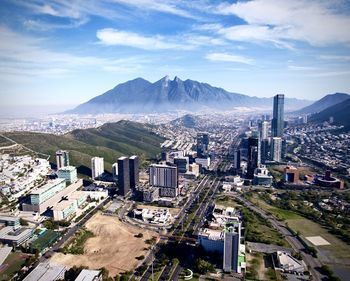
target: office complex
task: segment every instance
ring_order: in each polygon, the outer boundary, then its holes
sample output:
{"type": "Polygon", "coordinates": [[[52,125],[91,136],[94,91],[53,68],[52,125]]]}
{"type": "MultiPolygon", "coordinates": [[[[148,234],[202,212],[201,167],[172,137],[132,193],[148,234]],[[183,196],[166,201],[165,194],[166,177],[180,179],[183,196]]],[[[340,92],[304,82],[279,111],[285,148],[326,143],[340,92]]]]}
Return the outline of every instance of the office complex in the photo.
{"type": "Polygon", "coordinates": [[[223,260],[223,272],[234,272],[241,273],[242,269],[246,267],[245,256],[245,245],[241,241],[241,226],[240,215],[234,208],[215,205],[212,213],[208,222],[208,227],[200,229],[198,233],[198,241],[205,251],[210,252],[214,252],[222,254],[223,260]]]}
{"type": "Polygon", "coordinates": [[[124,156],[122,157],[120,157],[117,162],[118,164],[118,181],[119,191],[119,195],[126,196],[130,190],[130,181],[129,162],[129,158],[124,156]]]}
{"type": "Polygon", "coordinates": [[[283,94],[279,94],[275,96],[274,95],[273,106],[273,110],[272,129],[271,127],[272,133],[272,137],[283,137],[284,123],[284,96],[283,94]]]}
{"type": "Polygon", "coordinates": [[[31,190],[30,197],[30,204],[33,205],[39,205],[43,203],[47,200],[51,198],[57,193],[61,191],[66,188],[66,184],[65,179],[61,178],[60,178],[49,181],[49,182],[43,186],[32,191],[31,190]]]}
{"type": "Polygon", "coordinates": [[[177,166],[179,174],[180,173],[186,173],[189,167],[189,158],[187,157],[178,157],[174,158],[174,164],[177,166]]]}
{"type": "Polygon", "coordinates": [[[272,175],[269,172],[265,165],[259,165],[259,167],[255,169],[254,174],[253,184],[256,185],[271,186],[273,179],[272,175]]]}
{"type": "Polygon", "coordinates": [[[150,164],[149,175],[149,180],[150,186],[160,187],[160,193],[159,191],[160,196],[169,197],[176,197],[178,194],[178,174],[177,167],[165,165],[153,164],[151,166],[150,164]]]}
{"type": "Polygon", "coordinates": [[[56,152],[56,161],[57,169],[59,169],[66,166],[69,166],[69,152],[64,150],[60,150],[56,152]]]}
{"type": "Polygon", "coordinates": [[[248,146],[247,165],[247,178],[248,178],[252,179],[254,175],[254,170],[260,165],[261,161],[261,151],[260,144],[259,135],[255,132],[252,136],[248,138],[248,146]]]}
{"type": "Polygon", "coordinates": [[[208,133],[198,133],[197,136],[197,157],[203,157],[207,156],[208,152],[209,144],[209,138],[208,133]]]}
{"type": "Polygon", "coordinates": [[[282,139],[279,137],[273,137],[271,140],[271,160],[276,162],[280,162],[282,158],[282,139]]]}
{"type": "Polygon", "coordinates": [[[135,155],[134,155],[129,158],[129,169],[130,187],[131,189],[135,189],[138,186],[139,182],[139,157],[135,155]]]}
{"type": "Polygon", "coordinates": [[[93,157],[91,160],[91,167],[92,175],[92,179],[95,179],[101,176],[104,172],[104,159],[100,157],[93,157]]]}
{"type": "Polygon", "coordinates": [[[72,166],[67,166],[60,168],[57,172],[57,174],[58,178],[62,178],[65,179],[66,183],[69,184],[73,183],[77,181],[77,171],[76,167],[72,166]]]}

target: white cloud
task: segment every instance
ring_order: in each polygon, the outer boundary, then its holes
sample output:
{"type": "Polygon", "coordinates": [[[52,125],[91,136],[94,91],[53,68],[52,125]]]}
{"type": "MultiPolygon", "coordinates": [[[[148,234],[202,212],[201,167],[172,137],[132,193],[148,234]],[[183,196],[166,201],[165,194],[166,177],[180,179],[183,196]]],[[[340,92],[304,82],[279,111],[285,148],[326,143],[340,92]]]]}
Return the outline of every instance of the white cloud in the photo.
{"type": "Polygon", "coordinates": [[[296,0],[293,1],[285,0],[276,1],[272,0],[253,0],[251,1],[239,2],[232,4],[225,3],[218,6],[217,11],[219,14],[230,15],[235,15],[247,22],[247,25],[240,25],[229,28],[222,29],[221,33],[231,40],[244,41],[254,40],[252,41],[273,42],[280,44],[290,40],[303,41],[315,46],[322,46],[340,43],[350,44],[350,34],[347,27],[350,26],[350,17],[341,10],[342,6],[342,1],[330,1],[296,0]]]}
{"type": "Polygon", "coordinates": [[[125,46],[129,46],[137,48],[149,50],[172,49],[192,49],[193,46],[182,44],[177,43],[169,40],[162,36],[144,36],[136,33],[124,31],[119,30],[111,28],[102,29],[97,31],[96,35],[102,44],[112,46],[116,45],[125,46]]]}
{"type": "Polygon", "coordinates": [[[244,56],[230,54],[222,53],[211,53],[206,55],[206,59],[210,60],[211,61],[217,61],[230,62],[246,64],[253,64],[253,60],[244,56]]]}

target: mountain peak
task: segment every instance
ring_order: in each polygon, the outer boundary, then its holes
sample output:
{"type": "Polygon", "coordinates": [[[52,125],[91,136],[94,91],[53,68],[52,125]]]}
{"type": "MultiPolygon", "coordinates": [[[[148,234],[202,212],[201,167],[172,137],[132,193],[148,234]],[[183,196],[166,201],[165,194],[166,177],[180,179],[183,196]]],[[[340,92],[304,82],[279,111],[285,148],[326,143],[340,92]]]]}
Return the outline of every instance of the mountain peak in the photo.
{"type": "MultiPolygon", "coordinates": [[[[172,81],[168,75],[153,83],[143,79],[139,78],[120,84],[105,93],[90,100],[67,112],[68,113],[88,114],[111,113],[145,113],[164,112],[178,110],[187,110],[193,112],[200,110],[231,110],[237,107],[249,107],[270,108],[272,103],[272,99],[252,97],[245,95],[226,91],[221,88],[214,87],[208,84],[190,80],[183,81],[176,75],[172,81]]],[[[307,101],[293,100],[288,99],[294,108],[296,108],[310,104],[307,101]]]]}

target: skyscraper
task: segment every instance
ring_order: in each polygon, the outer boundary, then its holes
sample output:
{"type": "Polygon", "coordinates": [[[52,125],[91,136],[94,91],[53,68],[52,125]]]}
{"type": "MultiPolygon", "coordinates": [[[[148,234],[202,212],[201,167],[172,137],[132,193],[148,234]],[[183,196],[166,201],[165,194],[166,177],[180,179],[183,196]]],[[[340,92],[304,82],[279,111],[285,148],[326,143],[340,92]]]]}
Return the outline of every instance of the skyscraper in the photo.
{"type": "Polygon", "coordinates": [[[284,96],[283,94],[279,94],[275,96],[274,97],[273,106],[273,110],[272,129],[272,137],[283,137],[284,123],[284,96]]]}
{"type": "Polygon", "coordinates": [[[241,163],[241,152],[239,148],[237,148],[234,152],[234,165],[233,163],[234,168],[236,171],[236,172],[240,169],[241,163]]]}
{"type": "Polygon", "coordinates": [[[203,157],[207,156],[208,152],[209,142],[209,137],[207,133],[198,133],[197,136],[197,157],[203,157]]]}
{"type": "Polygon", "coordinates": [[[247,162],[248,160],[247,167],[247,178],[253,179],[254,175],[254,170],[260,165],[261,161],[261,152],[259,135],[256,131],[252,136],[248,138],[248,153],[247,162]]]}
{"type": "Polygon", "coordinates": [[[268,128],[269,122],[265,121],[264,121],[260,123],[259,122],[259,127],[260,139],[263,140],[268,139],[268,128]]]}
{"type": "Polygon", "coordinates": [[[130,184],[130,188],[134,190],[139,183],[139,157],[135,155],[134,155],[129,158],[129,170],[130,184]]]}
{"type": "Polygon", "coordinates": [[[179,193],[178,182],[178,172],[177,167],[157,164],[151,164],[149,172],[149,181],[150,185],[155,187],[159,187],[159,195],[162,197],[173,197],[171,198],[177,197],[179,193]]]}
{"type": "Polygon", "coordinates": [[[126,196],[130,189],[130,182],[129,163],[129,158],[128,158],[124,156],[118,159],[118,179],[119,191],[119,195],[126,196]]]}
{"type": "Polygon", "coordinates": [[[282,139],[279,137],[273,137],[271,140],[271,160],[278,162],[280,162],[282,157],[282,139]]]}
{"type": "Polygon", "coordinates": [[[115,180],[115,182],[118,178],[118,163],[114,163],[112,166],[112,172],[113,180],[115,180]]]}
{"type": "Polygon", "coordinates": [[[56,158],[57,170],[63,167],[69,166],[69,152],[64,150],[60,150],[56,152],[56,158]]]}
{"type": "Polygon", "coordinates": [[[92,179],[98,178],[100,176],[104,173],[104,158],[98,157],[93,157],[91,160],[91,167],[92,175],[92,179]]]}

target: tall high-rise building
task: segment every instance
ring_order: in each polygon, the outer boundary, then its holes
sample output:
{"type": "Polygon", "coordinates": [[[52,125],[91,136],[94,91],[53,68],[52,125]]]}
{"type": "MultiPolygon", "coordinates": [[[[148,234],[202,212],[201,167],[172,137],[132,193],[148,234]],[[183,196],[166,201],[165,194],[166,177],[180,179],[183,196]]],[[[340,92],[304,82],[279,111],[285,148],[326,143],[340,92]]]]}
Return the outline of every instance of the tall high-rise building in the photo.
{"type": "Polygon", "coordinates": [[[172,188],[176,188],[178,184],[178,176],[177,167],[173,166],[164,165],[156,164],[152,164],[151,166],[150,164],[149,177],[149,181],[151,186],[166,187],[172,188]]]}
{"type": "Polygon", "coordinates": [[[69,166],[69,152],[64,150],[60,150],[56,152],[56,158],[57,170],[63,167],[69,166]]]}
{"type": "Polygon", "coordinates": [[[278,137],[273,137],[271,140],[271,160],[278,162],[280,162],[282,158],[282,138],[278,137]]]}
{"type": "Polygon", "coordinates": [[[268,128],[269,122],[265,121],[264,121],[260,123],[259,126],[260,139],[263,140],[268,139],[268,128]]]}
{"type": "Polygon", "coordinates": [[[197,157],[204,157],[208,155],[209,141],[209,137],[207,133],[198,133],[197,136],[197,157]]]}
{"type": "Polygon", "coordinates": [[[284,125],[284,95],[282,94],[277,94],[279,95],[274,96],[273,105],[273,110],[272,129],[271,127],[272,133],[272,137],[283,137],[284,125]]]}
{"type": "Polygon", "coordinates": [[[178,187],[178,174],[177,167],[173,166],[155,164],[151,164],[153,165],[150,165],[149,174],[149,182],[151,186],[159,187],[159,192],[160,196],[165,197],[174,197],[178,196],[179,192],[178,187]]]}
{"type": "Polygon", "coordinates": [[[241,163],[241,152],[239,148],[237,148],[234,152],[234,161],[233,166],[236,171],[240,169],[241,163]]]}
{"type": "Polygon", "coordinates": [[[124,156],[118,159],[118,179],[119,191],[119,195],[126,196],[128,193],[130,189],[130,181],[129,162],[129,158],[128,158],[124,156]]]}
{"type": "Polygon", "coordinates": [[[254,175],[254,171],[261,163],[261,152],[259,135],[256,131],[252,136],[248,138],[248,147],[247,168],[247,178],[253,179],[254,175]]]}
{"type": "Polygon", "coordinates": [[[179,174],[180,173],[186,173],[189,167],[189,157],[175,157],[174,160],[174,164],[177,166],[179,174]]]}
{"type": "Polygon", "coordinates": [[[91,167],[92,175],[92,179],[95,179],[102,175],[104,172],[104,158],[100,157],[93,157],[91,160],[91,167]]]}
{"type": "Polygon", "coordinates": [[[135,155],[134,155],[129,158],[129,170],[130,184],[130,188],[134,190],[139,183],[139,157],[135,155]]]}
{"type": "Polygon", "coordinates": [[[115,180],[115,182],[118,178],[118,163],[114,163],[112,166],[112,172],[113,180],[115,180]]]}
{"type": "Polygon", "coordinates": [[[270,150],[270,141],[267,137],[267,139],[262,139],[261,142],[261,161],[263,164],[266,163],[267,160],[269,160],[270,150]]]}
{"type": "Polygon", "coordinates": [[[226,272],[230,272],[234,271],[235,272],[240,273],[241,269],[239,265],[240,242],[241,236],[241,223],[239,222],[231,226],[226,227],[224,231],[224,241],[223,264],[223,271],[226,272]]]}

